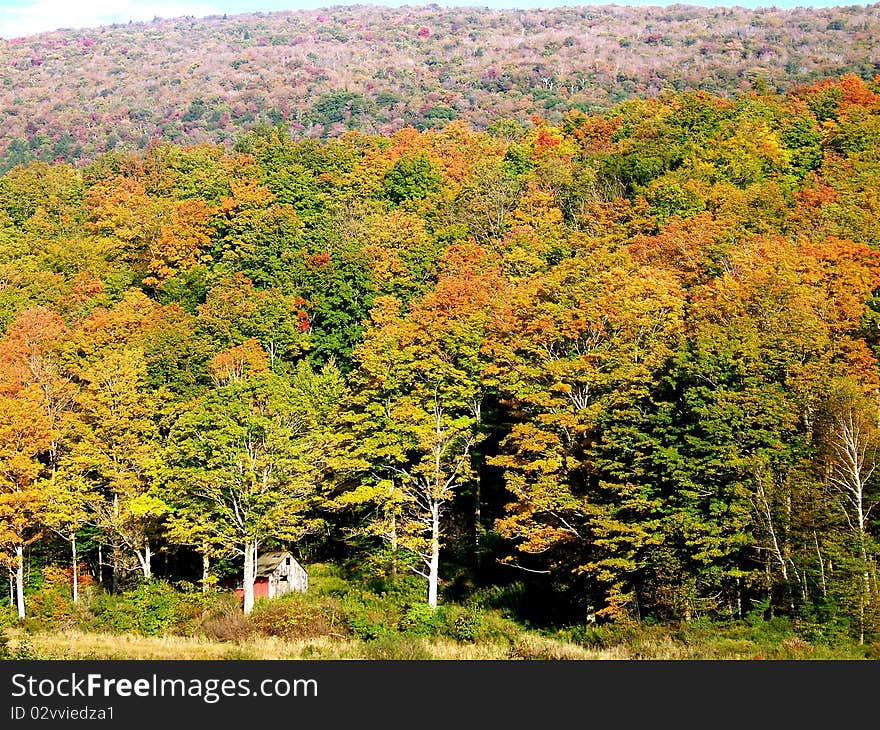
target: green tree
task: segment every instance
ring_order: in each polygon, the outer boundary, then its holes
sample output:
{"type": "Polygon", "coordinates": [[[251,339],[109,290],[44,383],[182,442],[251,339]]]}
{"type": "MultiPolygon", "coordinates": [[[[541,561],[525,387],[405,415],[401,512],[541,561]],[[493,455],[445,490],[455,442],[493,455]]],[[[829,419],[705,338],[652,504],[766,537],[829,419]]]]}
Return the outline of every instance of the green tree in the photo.
{"type": "Polygon", "coordinates": [[[373,531],[387,536],[394,552],[400,546],[419,557],[424,567],[415,571],[427,580],[427,602],[432,608],[437,606],[440,578],[440,553],[444,538],[444,515],[457,491],[473,480],[471,454],[482,435],[478,430],[483,393],[480,382],[478,359],[483,333],[471,307],[491,290],[479,285],[488,283],[475,277],[465,282],[451,277],[432,299],[406,316],[400,315],[400,302],[392,297],[379,298],[372,312],[369,330],[355,354],[358,368],[353,377],[355,388],[347,424],[350,431],[350,468],[359,473],[362,483],[341,499],[342,504],[374,503],[380,519],[373,524],[373,531]],[[463,295],[456,301],[453,292],[463,295]]]}
{"type": "Polygon", "coordinates": [[[409,200],[422,199],[435,192],[439,189],[441,182],[441,176],[429,160],[423,155],[409,156],[403,155],[394,163],[385,175],[384,184],[386,194],[393,203],[399,204],[409,200]]]}
{"type": "Polygon", "coordinates": [[[167,441],[168,472],[164,478],[175,515],[189,535],[197,535],[204,544],[234,546],[243,559],[244,613],[252,611],[257,550],[268,541],[295,541],[316,530],[320,522],[315,511],[321,500],[319,487],[327,455],[324,450],[325,426],[342,393],[342,379],[332,364],[316,375],[304,361],[289,378],[270,373],[256,374],[214,389],[189,406],[172,426],[167,441]]]}
{"type": "MultiPolygon", "coordinates": [[[[658,270],[635,265],[625,255],[594,251],[591,255],[569,260],[524,284],[510,299],[487,344],[493,359],[485,374],[511,404],[514,421],[498,455],[490,461],[504,470],[505,485],[513,498],[497,525],[500,533],[513,541],[515,553],[530,562],[521,568],[548,572],[565,587],[587,578],[586,589],[602,615],[619,616],[633,600],[633,591],[655,546],[662,541],[654,476],[639,455],[651,436],[638,432],[647,426],[648,415],[633,416],[650,408],[655,381],[668,365],[682,337],[683,296],[676,278],[658,270]]],[[[517,557],[509,557],[511,564],[521,565],[517,557]]]]}
{"type": "Polygon", "coordinates": [[[88,506],[96,527],[100,528],[116,548],[130,551],[135,556],[144,580],[152,578],[153,541],[158,537],[161,520],[168,508],[161,499],[151,476],[157,452],[158,430],[153,419],[157,406],[144,386],[146,368],[142,351],[135,347],[108,351],[82,374],[83,386],[78,396],[80,428],[63,468],[71,481],[84,480],[93,499],[88,506]]]}

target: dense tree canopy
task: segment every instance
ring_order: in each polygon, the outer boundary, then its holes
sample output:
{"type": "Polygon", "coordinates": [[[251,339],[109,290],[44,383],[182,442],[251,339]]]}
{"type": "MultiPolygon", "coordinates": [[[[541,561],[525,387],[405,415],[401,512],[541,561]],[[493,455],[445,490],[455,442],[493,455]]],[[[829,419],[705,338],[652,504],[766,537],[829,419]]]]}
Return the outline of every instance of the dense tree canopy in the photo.
{"type": "Polygon", "coordinates": [[[385,137],[352,132],[326,143],[294,139],[282,125],[243,136],[234,147],[156,145],[139,154],[108,153],[82,169],[36,162],[9,170],[0,184],[0,557],[24,591],[23,554],[58,541],[94,575],[100,559],[116,584],[142,580],[199,556],[220,576],[239,570],[252,583],[255,551],[284,544],[303,556],[360,562],[385,575],[412,569],[426,577],[425,600],[435,606],[460,574],[473,584],[522,580],[548,603],[577,619],[736,617],[753,610],[843,622],[863,641],[880,631],[878,556],[878,287],[880,283],[880,87],[849,75],[780,95],[762,91],[724,100],[699,92],[628,101],[599,116],[573,111],[562,122],[500,123],[476,132],[457,122],[422,132],[408,128],[385,137]]]}

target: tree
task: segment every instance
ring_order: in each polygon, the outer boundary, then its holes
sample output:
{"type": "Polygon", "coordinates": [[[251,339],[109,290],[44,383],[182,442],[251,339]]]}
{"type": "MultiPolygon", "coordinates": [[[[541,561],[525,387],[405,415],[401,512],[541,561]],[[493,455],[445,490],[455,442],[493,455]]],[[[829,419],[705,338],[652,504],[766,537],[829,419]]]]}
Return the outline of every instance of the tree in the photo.
{"type": "Polygon", "coordinates": [[[363,413],[355,425],[364,430],[355,433],[363,461],[363,471],[377,475],[369,488],[360,488],[346,498],[349,503],[376,502],[384,519],[378,532],[386,532],[393,550],[402,547],[417,555],[425,565],[423,570],[415,571],[427,580],[427,603],[433,608],[437,606],[440,575],[440,551],[443,539],[442,522],[444,513],[457,489],[471,478],[470,453],[476,439],[474,418],[470,411],[466,393],[448,381],[427,382],[414,379],[403,382],[384,405],[376,400],[366,403],[363,413]]]}
{"type": "Polygon", "coordinates": [[[88,482],[74,470],[70,474],[66,471],[63,461],[61,470],[54,473],[52,479],[45,484],[45,504],[41,516],[42,524],[70,545],[72,574],[71,579],[72,598],[74,603],[79,601],[79,567],[77,533],[93,519],[89,506],[95,504],[98,498],[90,492],[88,482]]]}
{"type": "Polygon", "coordinates": [[[133,346],[125,349],[108,351],[82,374],[83,387],[78,399],[81,416],[81,427],[64,468],[70,480],[84,479],[91,495],[89,510],[96,525],[118,546],[133,552],[145,581],[152,577],[153,541],[167,507],[159,497],[151,476],[156,457],[158,433],[152,418],[156,407],[143,385],[147,373],[142,351],[133,346]]]}
{"type": "MultiPolygon", "coordinates": [[[[457,491],[474,481],[471,453],[485,434],[480,430],[484,393],[479,372],[484,365],[481,352],[493,297],[501,287],[499,272],[477,248],[448,251],[443,265],[446,270],[434,290],[402,317],[398,300],[392,297],[378,298],[363,344],[355,351],[358,368],[354,377],[357,387],[349,414],[351,468],[360,473],[361,483],[341,500],[347,504],[376,504],[380,520],[372,524],[375,532],[387,535],[394,551],[399,545],[420,557],[425,569],[415,571],[427,580],[427,602],[430,607],[437,607],[444,515],[457,491]]],[[[479,491],[475,496],[475,535],[479,534],[479,491]]]]}
{"type": "Polygon", "coordinates": [[[411,156],[403,155],[393,164],[386,174],[384,182],[386,194],[390,200],[396,204],[415,199],[422,199],[435,192],[440,187],[441,177],[429,160],[423,155],[411,156]]]}
{"type": "Polygon", "coordinates": [[[124,176],[103,180],[92,186],[84,198],[89,213],[86,229],[103,240],[114,260],[131,264],[140,269],[146,265],[151,250],[157,250],[162,235],[163,223],[169,216],[170,200],[148,195],[143,185],[137,180],[124,176]]]}
{"type": "Polygon", "coordinates": [[[209,225],[211,210],[204,201],[195,199],[176,202],[168,215],[169,223],[160,226],[159,237],[151,240],[149,268],[153,275],[144,280],[145,284],[155,286],[162,281],[203,261],[205,257],[203,253],[210,246],[209,225]]]}
{"type": "Polygon", "coordinates": [[[19,618],[25,618],[24,583],[24,548],[39,537],[39,515],[45,499],[39,479],[43,467],[37,458],[49,450],[51,443],[50,425],[41,408],[41,396],[36,386],[24,386],[12,394],[0,394],[0,549],[2,549],[3,561],[15,577],[17,611],[19,618]]]}
{"type": "Polygon", "coordinates": [[[880,445],[880,432],[876,405],[858,389],[852,381],[841,381],[833,388],[828,406],[826,433],[826,479],[836,497],[852,537],[857,558],[857,569],[862,577],[858,600],[859,643],[864,643],[868,613],[876,599],[877,589],[874,542],[869,531],[871,513],[880,501],[880,496],[874,476],[878,466],[878,449],[880,445]]]}
{"type": "Polygon", "coordinates": [[[41,406],[51,430],[52,439],[47,457],[50,474],[56,470],[62,447],[70,431],[72,420],[71,415],[76,389],[71,375],[65,371],[58,352],[70,332],[58,314],[45,307],[36,307],[20,312],[8,328],[0,344],[0,361],[3,367],[3,373],[0,377],[0,389],[5,381],[7,387],[16,388],[16,383],[34,386],[41,395],[41,406]]]}
{"type": "Polygon", "coordinates": [[[487,243],[500,238],[506,230],[509,215],[516,207],[522,183],[507,167],[498,161],[488,159],[477,162],[471,176],[462,186],[455,200],[454,215],[456,220],[467,225],[470,232],[479,243],[487,243]]]}
{"type": "Polygon", "coordinates": [[[364,389],[353,401],[358,409],[351,417],[355,458],[360,460],[362,472],[373,475],[374,487],[362,488],[347,498],[351,501],[377,501],[379,508],[393,521],[390,539],[393,549],[399,545],[418,555],[424,563],[424,570],[416,570],[428,581],[427,601],[432,608],[438,604],[439,560],[442,536],[441,517],[456,489],[470,478],[469,454],[475,441],[474,420],[468,401],[473,392],[473,384],[447,366],[434,362],[435,368],[416,360],[411,340],[412,333],[393,311],[400,305],[389,297],[378,304],[372,315],[372,329],[357,354],[359,366],[358,379],[364,389]]]}
{"type": "Polygon", "coordinates": [[[58,315],[43,307],[22,311],[11,324],[0,344],[0,409],[3,413],[0,429],[0,469],[3,475],[0,491],[4,548],[15,554],[11,564],[15,575],[19,617],[24,617],[23,547],[38,537],[41,513],[50,498],[60,454],[60,443],[67,435],[73,390],[69,379],[62,374],[53,348],[67,331],[58,315]]]}
{"type": "MultiPolygon", "coordinates": [[[[673,443],[682,462],[671,476],[675,508],[673,533],[691,567],[684,572],[701,577],[704,595],[719,595],[737,614],[747,593],[760,590],[768,601],[768,611],[793,611],[807,602],[810,565],[815,563],[819,535],[827,531],[828,521],[815,479],[809,477],[818,417],[822,410],[826,384],[848,372],[867,384],[876,380],[876,364],[853,335],[876,277],[874,259],[858,246],[841,247],[831,242],[796,246],[780,238],[755,238],[727,251],[722,271],[691,288],[688,324],[691,332],[671,374],[679,410],[673,443]]],[[[679,259],[685,272],[692,268],[686,259],[679,259]]]]}
{"type": "Polygon", "coordinates": [[[682,337],[683,296],[676,278],[663,271],[635,265],[624,254],[595,250],[588,255],[564,261],[546,273],[532,278],[513,294],[493,324],[486,346],[493,360],[484,373],[509,405],[513,423],[492,463],[504,469],[505,485],[512,498],[496,529],[512,541],[514,553],[506,561],[527,570],[546,573],[568,588],[586,577],[587,585],[580,585],[583,608],[597,600],[600,615],[617,617],[634,601],[634,591],[652,555],[652,547],[662,543],[657,477],[644,450],[652,447],[647,422],[654,407],[655,382],[671,360],[682,337]]]}
{"type": "Polygon", "coordinates": [[[199,305],[196,326],[199,335],[216,347],[224,349],[240,345],[253,338],[268,355],[270,368],[277,369],[296,360],[308,346],[309,317],[305,310],[306,302],[299,297],[284,294],[276,289],[258,290],[243,274],[236,274],[231,277],[222,280],[208,292],[205,303],[199,305]]]}
{"type": "Polygon", "coordinates": [[[319,523],[313,512],[320,501],[318,488],[326,455],[323,450],[323,429],[342,392],[342,380],[332,364],[316,375],[304,361],[290,379],[267,372],[255,373],[216,388],[189,405],[173,425],[168,436],[166,450],[168,465],[164,478],[175,515],[189,535],[198,533],[203,544],[232,546],[243,559],[244,613],[250,613],[254,603],[253,589],[257,552],[266,541],[295,541],[316,530],[319,523]]]}
{"type": "Polygon", "coordinates": [[[284,286],[289,280],[288,274],[290,250],[302,228],[302,223],[291,205],[274,203],[275,197],[266,187],[249,178],[230,180],[230,195],[223,198],[211,219],[213,245],[209,254],[227,274],[242,272],[257,285],[263,288],[284,286]]]}

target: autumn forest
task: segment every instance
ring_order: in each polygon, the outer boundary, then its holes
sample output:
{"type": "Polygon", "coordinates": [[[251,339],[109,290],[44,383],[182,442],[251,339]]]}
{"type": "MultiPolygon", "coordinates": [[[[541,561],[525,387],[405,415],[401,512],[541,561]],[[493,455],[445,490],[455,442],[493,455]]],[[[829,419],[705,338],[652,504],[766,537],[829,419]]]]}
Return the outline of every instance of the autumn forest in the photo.
{"type": "Polygon", "coordinates": [[[519,593],[510,615],[525,622],[589,626],[785,620],[869,646],[880,636],[877,503],[880,499],[880,299],[880,79],[845,73],[777,92],[763,84],[722,97],[703,91],[668,91],[620,102],[603,111],[498,118],[478,128],[462,120],[383,133],[352,129],[321,140],[293,134],[285,122],[257,125],[225,144],[180,144],[155,138],[139,151],[109,150],[85,162],[29,160],[0,177],[0,558],[9,575],[8,621],[67,614],[88,593],[121,594],[158,583],[204,595],[243,585],[243,614],[254,612],[255,555],[287,548],[305,565],[335,565],[352,580],[413,587],[410,619],[480,596],[519,593]]]}

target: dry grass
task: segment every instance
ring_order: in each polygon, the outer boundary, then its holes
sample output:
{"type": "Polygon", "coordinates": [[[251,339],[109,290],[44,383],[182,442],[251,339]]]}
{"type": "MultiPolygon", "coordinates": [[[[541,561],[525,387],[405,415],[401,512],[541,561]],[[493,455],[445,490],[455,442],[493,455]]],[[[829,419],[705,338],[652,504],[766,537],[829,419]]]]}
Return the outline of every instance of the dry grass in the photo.
{"type": "Polygon", "coordinates": [[[286,639],[252,634],[242,639],[224,641],[211,638],[174,636],[148,637],[131,634],[91,633],[75,631],[27,633],[20,629],[6,629],[11,655],[24,658],[66,660],[88,659],[107,660],[135,659],[232,660],[338,659],[401,660],[712,660],[864,658],[864,653],[813,645],[792,637],[760,645],[741,637],[718,637],[710,642],[681,641],[669,636],[635,636],[630,642],[604,647],[587,647],[527,632],[521,634],[512,642],[467,643],[452,640],[399,636],[386,637],[371,641],[324,636],[286,639]]]}
{"type": "Polygon", "coordinates": [[[513,648],[503,644],[475,644],[445,640],[409,639],[401,638],[386,642],[380,641],[369,642],[322,637],[287,640],[270,637],[252,637],[236,642],[226,642],[197,637],[146,637],[129,634],[87,633],[74,631],[25,634],[22,630],[7,629],[10,651],[15,652],[24,642],[33,658],[70,660],[83,659],[118,660],[182,659],[187,660],[218,659],[422,659],[455,660],[541,659],[589,659],[620,658],[614,650],[594,651],[536,636],[524,636],[513,648]]]}
{"type": "Polygon", "coordinates": [[[111,659],[159,660],[176,659],[194,660],[225,659],[296,659],[318,654],[323,658],[341,658],[348,648],[348,642],[334,642],[318,639],[307,641],[285,641],[267,637],[253,638],[238,642],[224,642],[198,637],[167,636],[163,637],[148,637],[129,634],[87,633],[74,631],[25,634],[17,630],[7,630],[10,651],[14,652],[25,641],[36,659],[111,659]]]}
{"type": "Polygon", "coordinates": [[[606,649],[588,649],[575,644],[561,642],[534,634],[523,634],[508,652],[508,658],[517,659],[564,660],[602,660],[625,659],[630,658],[625,647],[614,647],[606,649]]]}

